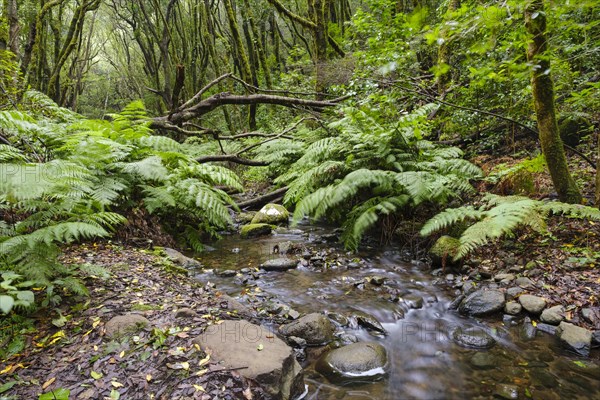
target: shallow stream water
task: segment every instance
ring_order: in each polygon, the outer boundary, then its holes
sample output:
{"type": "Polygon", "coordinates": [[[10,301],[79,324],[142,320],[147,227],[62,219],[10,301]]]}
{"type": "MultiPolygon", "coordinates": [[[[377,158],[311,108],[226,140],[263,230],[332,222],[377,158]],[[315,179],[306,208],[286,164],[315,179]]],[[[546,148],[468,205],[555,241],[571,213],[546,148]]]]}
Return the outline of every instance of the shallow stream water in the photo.
{"type": "Polygon", "coordinates": [[[357,255],[345,253],[338,245],[323,242],[322,237],[332,232],[326,228],[306,225],[293,229],[280,229],[272,236],[243,240],[237,235],[228,236],[214,244],[215,250],[197,256],[206,268],[198,272],[196,278],[214,283],[218,289],[238,298],[242,291],[257,293],[263,298],[276,298],[302,314],[323,311],[345,314],[362,311],[377,317],[387,331],[388,336],[375,336],[360,327],[343,328],[363,341],[377,341],[386,347],[390,363],[387,376],[377,381],[342,385],[331,383],[312,369],[310,354],[304,366],[309,391],[305,399],[488,399],[503,393],[503,398],[536,399],[600,399],[600,350],[594,350],[590,358],[581,358],[564,351],[553,336],[539,332],[533,341],[522,338],[520,320],[503,322],[499,317],[484,319],[467,318],[447,309],[453,297],[453,289],[444,282],[445,276],[436,277],[421,263],[403,261],[402,255],[390,249],[380,249],[357,255]],[[321,268],[301,267],[284,272],[268,272],[244,284],[234,277],[220,277],[215,271],[254,268],[267,260],[282,256],[273,254],[274,246],[283,242],[298,243],[313,251],[327,252],[325,264],[321,268]],[[454,328],[473,326],[482,327],[498,341],[491,350],[478,350],[461,347],[450,338],[454,328]],[[475,366],[471,358],[482,351],[493,362],[484,368],[475,366]],[[375,275],[386,278],[385,288],[362,282],[366,278],[375,275]],[[412,308],[406,304],[421,297],[424,301],[421,308],[412,308]],[[390,301],[389,290],[399,294],[400,302],[390,301]]]}

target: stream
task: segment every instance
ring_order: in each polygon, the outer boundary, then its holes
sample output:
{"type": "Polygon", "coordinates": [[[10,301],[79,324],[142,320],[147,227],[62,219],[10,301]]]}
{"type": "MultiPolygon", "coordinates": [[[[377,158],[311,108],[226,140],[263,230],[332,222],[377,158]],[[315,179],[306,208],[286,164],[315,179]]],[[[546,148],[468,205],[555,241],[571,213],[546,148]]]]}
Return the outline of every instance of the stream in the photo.
{"type": "MultiPolygon", "coordinates": [[[[375,249],[359,254],[347,253],[336,243],[332,229],[311,225],[301,225],[293,229],[280,228],[271,236],[244,240],[237,235],[227,236],[213,245],[215,249],[197,256],[205,268],[196,272],[197,279],[214,283],[217,289],[245,302],[261,302],[266,308],[287,311],[288,307],[300,313],[325,312],[349,315],[357,311],[365,312],[377,318],[388,332],[386,336],[373,334],[358,326],[339,328],[363,341],[377,341],[387,348],[389,364],[388,374],[381,380],[342,385],[329,382],[312,368],[316,354],[310,348],[303,364],[308,391],[306,399],[484,399],[490,398],[577,399],[600,399],[600,366],[598,350],[593,350],[591,358],[582,358],[566,352],[552,335],[539,332],[534,340],[524,338],[521,320],[515,317],[482,319],[468,318],[447,309],[454,296],[451,278],[443,274],[434,277],[427,266],[418,262],[406,262],[406,256],[392,249],[375,249]],[[451,332],[456,328],[480,327],[496,339],[496,345],[487,351],[461,347],[452,340],[451,332]],[[254,269],[267,260],[282,257],[272,252],[276,244],[281,250],[282,245],[300,249],[297,256],[305,265],[283,272],[265,272],[258,276],[254,269]],[[369,281],[376,276],[378,285],[369,281]]],[[[265,324],[269,322],[268,312],[264,312],[265,324]]]]}

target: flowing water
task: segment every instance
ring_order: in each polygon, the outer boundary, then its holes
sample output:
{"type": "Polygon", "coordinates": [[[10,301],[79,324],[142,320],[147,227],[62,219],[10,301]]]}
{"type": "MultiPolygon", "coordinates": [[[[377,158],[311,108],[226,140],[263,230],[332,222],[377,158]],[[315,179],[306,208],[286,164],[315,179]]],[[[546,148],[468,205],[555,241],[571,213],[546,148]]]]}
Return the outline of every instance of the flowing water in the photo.
{"type": "MultiPolygon", "coordinates": [[[[539,332],[534,340],[525,340],[522,336],[520,322],[500,321],[498,317],[484,320],[463,317],[448,308],[454,290],[443,282],[444,277],[433,277],[423,264],[403,261],[402,255],[390,250],[381,249],[358,255],[348,254],[335,245],[323,243],[322,236],[331,233],[327,228],[300,225],[299,229],[281,229],[273,236],[244,240],[235,235],[226,237],[215,244],[215,249],[198,257],[206,268],[196,278],[214,283],[218,289],[236,297],[243,291],[270,303],[275,298],[301,313],[328,311],[349,315],[359,310],[376,317],[388,332],[387,336],[374,336],[360,327],[344,328],[346,332],[366,341],[378,341],[387,348],[389,360],[389,372],[384,378],[374,382],[361,382],[342,385],[331,383],[312,369],[310,353],[305,362],[305,379],[309,386],[308,399],[488,399],[500,392],[507,398],[556,399],[600,399],[600,366],[598,350],[594,350],[590,358],[580,358],[563,350],[552,336],[539,332]],[[283,242],[289,242],[305,246],[314,253],[326,255],[321,267],[303,266],[284,272],[268,272],[246,282],[239,277],[220,277],[215,271],[255,268],[266,260],[281,256],[273,254],[273,247],[283,242]],[[451,334],[454,328],[473,326],[483,328],[498,341],[491,350],[478,350],[463,348],[453,342],[451,334]],[[385,286],[372,285],[364,279],[375,275],[385,278],[385,286]],[[481,352],[488,365],[477,367],[471,357],[481,352]],[[390,300],[390,292],[401,299],[396,302],[390,300]],[[423,306],[412,304],[419,299],[423,299],[423,306]]],[[[243,294],[242,300],[250,298],[243,294]]]]}

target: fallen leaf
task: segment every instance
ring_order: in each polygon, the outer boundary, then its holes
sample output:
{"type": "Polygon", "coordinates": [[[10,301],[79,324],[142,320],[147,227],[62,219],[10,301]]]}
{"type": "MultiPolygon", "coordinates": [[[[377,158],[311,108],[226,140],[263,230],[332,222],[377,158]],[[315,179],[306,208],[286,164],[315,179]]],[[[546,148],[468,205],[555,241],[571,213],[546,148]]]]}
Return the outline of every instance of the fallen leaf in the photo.
{"type": "Polygon", "coordinates": [[[262,343],[258,345],[257,348],[258,351],[262,351],[264,348],[263,344],[262,343]]]}
{"type": "Polygon", "coordinates": [[[117,381],[111,381],[111,385],[115,388],[118,388],[123,387],[125,386],[121,383],[117,381]]]}
{"type": "Polygon", "coordinates": [[[210,359],[210,355],[207,355],[206,357],[199,361],[199,366],[203,366],[203,365],[207,364],[210,359]]]}
{"type": "Polygon", "coordinates": [[[184,370],[189,370],[190,364],[189,366],[189,362],[182,362],[181,365],[184,370]]]}
{"type": "Polygon", "coordinates": [[[145,378],[147,382],[150,382],[152,379],[153,378],[152,375],[148,374],[147,374],[145,378]]]}
{"type": "Polygon", "coordinates": [[[245,399],[248,400],[252,400],[253,398],[253,396],[250,387],[247,387],[242,393],[245,399]]]}
{"type": "Polygon", "coordinates": [[[42,389],[44,389],[44,390],[53,383],[56,379],[56,377],[53,377],[48,380],[42,385],[42,389]]]}
{"type": "Polygon", "coordinates": [[[195,385],[193,385],[196,390],[196,391],[205,392],[205,390],[203,386],[194,384],[195,385]]]}
{"type": "Polygon", "coordinates": [[[102,378],[103,376],[103,374],[95,371],[91,371],[90,375],[93,379],[97,380],[102,378]]]}

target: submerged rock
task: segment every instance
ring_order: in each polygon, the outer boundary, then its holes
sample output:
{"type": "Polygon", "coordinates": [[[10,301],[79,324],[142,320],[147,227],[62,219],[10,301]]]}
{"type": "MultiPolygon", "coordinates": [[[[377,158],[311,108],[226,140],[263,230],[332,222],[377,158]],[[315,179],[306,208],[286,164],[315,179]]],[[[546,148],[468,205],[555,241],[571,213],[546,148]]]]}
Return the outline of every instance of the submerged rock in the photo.
{"type": "Polygon", "coordinates": [[[256,213],[251,222],[251,224],[269,224],[273,225],[288,224],[289,218],[289,212],[283,206],[276,204],[269,203],[264,206],[261,210],[256,213]]]}
{"type": "Polygon", "coordinates": [[[519,397],[518,390],[518,386],[514,385],[502,384],[497,384],[495,389],[494,396],[503,399],[518,399],[519,397]]]}
{"type": "Polygon", "coordinates": [[[498,361],[493,355],[488,352],[478,352],[472,356],[470,360],[470,364],[474,367],[478,369],[492,369],[498,366],[498,361]]]}
{"type": "Polygon", "coordinates": [[[240,232],[240,236],[245,239],[254,237],[263,236],[271,234],[273,226],[264,223],[260,223],[254,224],[255,223],[242,226],[240,232]]]}
{"type": "Polygon", "coordinates": [[[504,293],[499,290],[477,290],[469,295],[468,297],[463,300],[459,307],[459,313],[474,316],[482,316],[492,314],[500,311],[503,309],[505,301],[504,293]]]}
{"type": "Polygon", "coordinates": [[[279,328],[279,332],[286,337],[291,336],[295,336],[306,340],[308,345],[323,345],[332,341],[333,339],[334,328],[332,322],[324,315],[316,313],[312,313],[302,317],[290,323],[283,325],[279,328]]]}
{"type": "Polygon", "coordinates": [[[592,337],[592,332],[584,328],[579,327],[569,323],[561,322],[557,328],[556,333],[563,345],[569,349],[583,356],[588,356],[590,352],[592,337]]]}
{"type": "Polygon", "coordinates": [[[453,340],[462,347],[481,349],[486,349],[490,348],[494,346],[496,342],[494,338],[488,334],[483,329],[475,327],[465,328],[467,329],[459,328],[455,329],[452,335],[453,340]]]}
{"type": "Polygon", "coordinates": [[[293,349],[280,339],[275,336],[268,328],[250,323],[244,320],[226,320],[222,324],[209,326],[206,332],[192,341],[200,346],[203,350],[211,355],[211,360],[219,363],[226,368],[241,368],[237,372],[246,378],[259,384],[274,398],[284,400],[296,398],[304,392],[304,384],[301,365],[295,359],[293,349]]]}
{"type": "Polygon", "coordinates": [[[334,380],[357,379],[375,379],[384,375],[387,364],[387,353],[385,348],[378,343],[362,342],[350,344],[331,351],[320,358],[315,365],[315,369],[320,373],[329,378],[334,380]]]}
{"type": "Polygon", "coordinates": [[[267,261],[259,266],[266,271],[283,271],[295,268],[297,267],[299,261],[296,259],[284,257],[273,259],[267,261]]]}
{"type": "Polygon", "coordinates": [[[129,333],[134,333],[141,330],[150,324],[150,321],[144,317],[138,314],[124,314],[126,315],[116,316],[110,319],[105,325],[105,334],[109,337],[113,337],[123,335],[129,333]]]}

